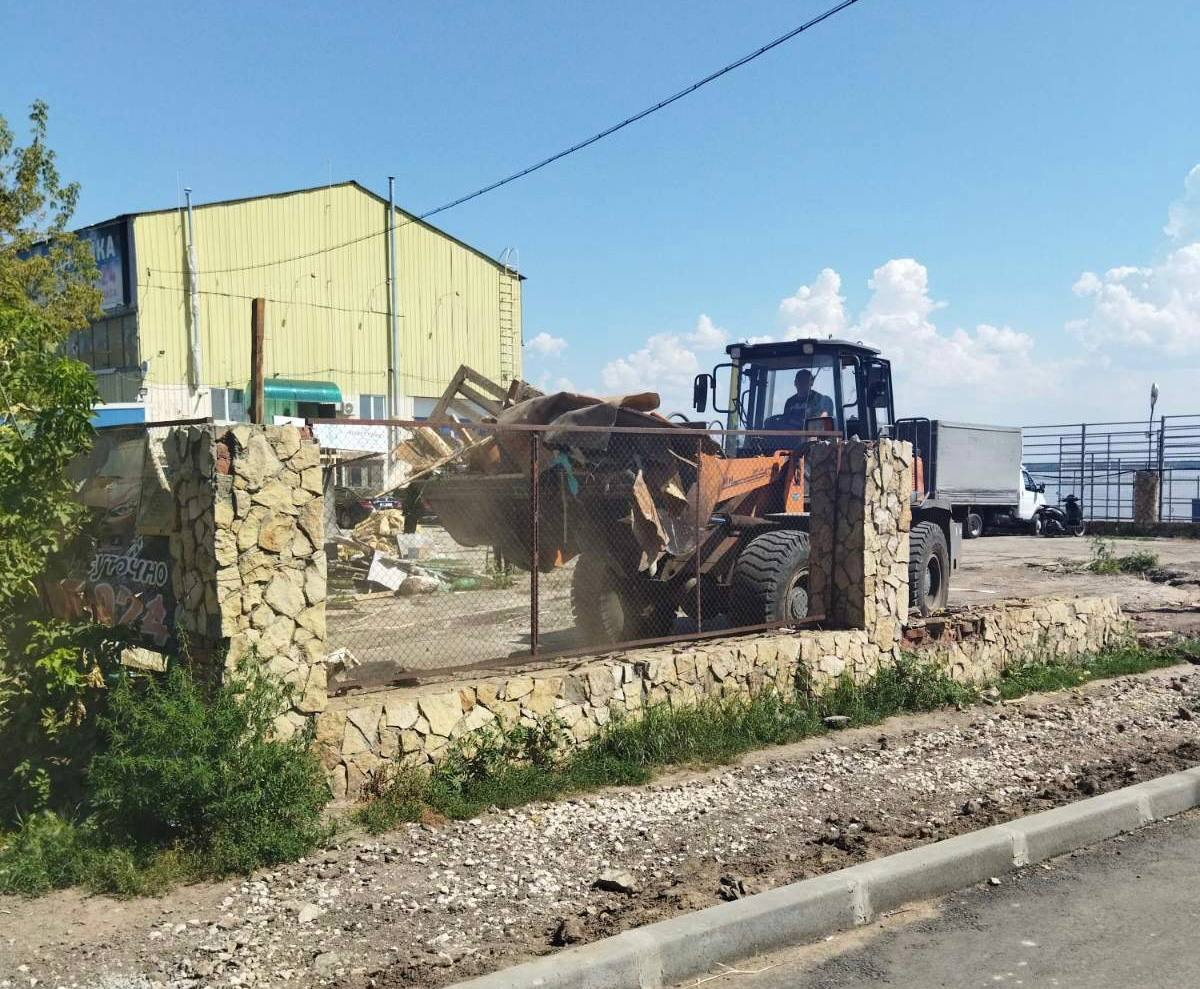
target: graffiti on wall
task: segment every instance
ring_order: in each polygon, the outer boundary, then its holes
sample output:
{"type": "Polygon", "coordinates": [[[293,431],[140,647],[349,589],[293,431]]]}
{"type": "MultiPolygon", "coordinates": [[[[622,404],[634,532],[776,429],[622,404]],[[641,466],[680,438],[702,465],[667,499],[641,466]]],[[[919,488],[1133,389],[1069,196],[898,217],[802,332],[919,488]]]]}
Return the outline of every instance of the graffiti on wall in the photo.
{"type": "Polygon", "coordinates": [[[95,553],[84,575],[47,582],[44,588],[52,614],[64,619],[89,620],[110,627],[122,627],[135,632],[150,645],[162,649],[170,642],[174,600],[171,587],[169,540],[165,537],[136,537],[127,546],[106,548],[95,553]]]}
{"type": "Polygon", "coordinates": [[[74,551],[64,577],[42,581],[45,603],[53,615],[68,620],[86,620],[131,632],[145,646],[156,649],[173,648],[175,599],[171,575],[170,524],[164,525],[159,496],[167,488],[161,456],[144,427],[125,427],[100,430],[91,451],[71,466],[71,476],[77,480],[78,499],[90,509],[91,520],[74,551]]]}

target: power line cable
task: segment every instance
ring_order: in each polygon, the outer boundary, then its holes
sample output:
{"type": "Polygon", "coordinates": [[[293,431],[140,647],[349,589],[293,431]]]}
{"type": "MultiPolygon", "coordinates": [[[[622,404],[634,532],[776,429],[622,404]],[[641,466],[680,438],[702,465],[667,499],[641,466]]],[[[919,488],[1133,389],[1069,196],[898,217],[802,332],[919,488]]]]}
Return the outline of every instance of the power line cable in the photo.
{"type": "MultiPolygon", "coordinates": [[[[843,0],[841,2],[747,54],[707,75],[670,96],[594,134],[590,137],[505,177],[395,225],[395,229],[420,221],[449,210],[518,180],[588,147],[690,95],[705,86],[747,64],[825,21],[858,2],[858,0],[843,0]]],[[[251,270],[294,262],[331,252],[386,234],[388,231],[379,231],[293,257],[243,266],[218,269],[201,269],[197,274],[220,274],[251,270]]],[[[153,269],[161,273],[184,274],[189,272],[153,269]]]]}
{"type": "Polygon", "coordinates": [[[422,220],[458,206],[528,175],[589,146],[651,115],[748,63],[855,4],[859,0],[844,0],[842,2],[748,54],[717,70],[661,101],[569,147],[515,173],[419,215],[422,220]]]}

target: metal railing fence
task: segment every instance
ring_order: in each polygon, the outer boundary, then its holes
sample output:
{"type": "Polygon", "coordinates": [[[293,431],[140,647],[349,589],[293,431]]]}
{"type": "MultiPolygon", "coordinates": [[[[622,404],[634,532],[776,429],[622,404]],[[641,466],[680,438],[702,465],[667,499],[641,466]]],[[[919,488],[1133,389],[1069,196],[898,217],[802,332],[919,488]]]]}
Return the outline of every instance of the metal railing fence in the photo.
{"type": "Polygon", "coordinates": [[[1072,492],[1081,500],[1086,518],[1099,520],[1132,521],[1134,475],[1139,471],[1151,470],[1160,474],[1160,517],[1163,521],[1200,522],[1200,415],[1159,416],[1156,420],[1070,424],[1024,427],[1024,464],[1035,479],[1045,484],[1047,501],[1053,505],[1072,492]]]}

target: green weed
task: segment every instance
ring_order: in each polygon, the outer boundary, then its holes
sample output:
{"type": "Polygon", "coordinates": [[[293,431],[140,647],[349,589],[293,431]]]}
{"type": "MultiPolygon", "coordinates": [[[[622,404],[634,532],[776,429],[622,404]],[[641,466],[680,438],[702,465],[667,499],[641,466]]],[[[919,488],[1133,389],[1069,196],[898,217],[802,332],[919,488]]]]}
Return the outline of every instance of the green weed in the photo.
{"type": "Polygon", "coordinates": [[[1090,657],[1017,664],[1005,670],[997,685],[1003,698],[1011,699],[1033,693],[1073,688],[1089,681],[1136,674],[1177,664],[1200,654],[1200,642],[1193,640],[1182,644],[1158,649],[1146,649],[1130,645],[1120,646],[1090,657]]]}
{"type": "Polygon", "coordinates": [[[1137,550],[1127,555],[1117,555],[1112,545],[1108,540],[1098,537],[1093,542],[1092,552],[1094,557],[1085,569],[1093,573],[1107,575],[1126,574],[1144,574],[1158,566],[1158,555],[1146,550],[1137,550]]]}

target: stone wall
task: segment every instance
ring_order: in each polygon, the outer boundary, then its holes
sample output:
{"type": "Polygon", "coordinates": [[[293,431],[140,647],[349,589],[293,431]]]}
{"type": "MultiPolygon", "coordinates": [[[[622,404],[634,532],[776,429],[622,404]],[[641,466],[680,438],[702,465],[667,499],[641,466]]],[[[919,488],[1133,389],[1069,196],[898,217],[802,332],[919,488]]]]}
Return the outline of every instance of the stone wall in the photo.
{"type": "Polygon", "coordinates": [[[177,600],[176,623],[193,655],[212,664],[212,673],[219,677],[251,649],[270,673],[295,687],[294,709],[280,724],[282,730],[293,730],[326,705],[324,509],[318,446],[295,426],[237,426],[231,428],[208,426],[178,427],[167,436],[163,452],[178,517],[171,537],[172,577],[177,600]]]}
{"type": "Polygon", "coordinates": [[[814,443],[806,456],[810,497],[810,614],[823,615],[825,627],[866,630],[882,649],[897,644],[908,612],[908,569],[913,457],[911,443],[884,439],[874,443],[854,440],[844,444],[814,443]]]}
{"type": "MultiPolygon", "coordinates": [[[[748,696],[770,686],[785,692],[804,682],[820,693],[846,675],[862,683],[895,658],[896,645],[879,646],[865,629],[824,631],[788,631],[643,649],[547,668],[514,669],[494,676],[330,699],[328,708],[317,716],[317,744],[336,798],[356,798],[369,775],[396,761],[422,766],[438,758],[455,739],[497,723],[535,725],[552,718],[562,723],[568,744],[585,744],[616,717],[636,717],[648,705],[691,706],[708,697],[748,696]]],[[[905,648],[945,667],[964,683],[991,680],[1009,664],[1031,658],[1097,652],[1126,634],[1128,626],[1114,599],[1024,601],[928,620],[909,633],[905,648]]]]}
{"type": "Polygon", "coordinates": [[[1115,597],[1019,600],[976,609],[960,609],[938,617],[911,620],[904,634],[904,650],[937,659],[955,679],[969,684],[989,681],[1009,666],[1035,660],[1096,653],[1128,636],[1130,627],[1115,597]]]}

